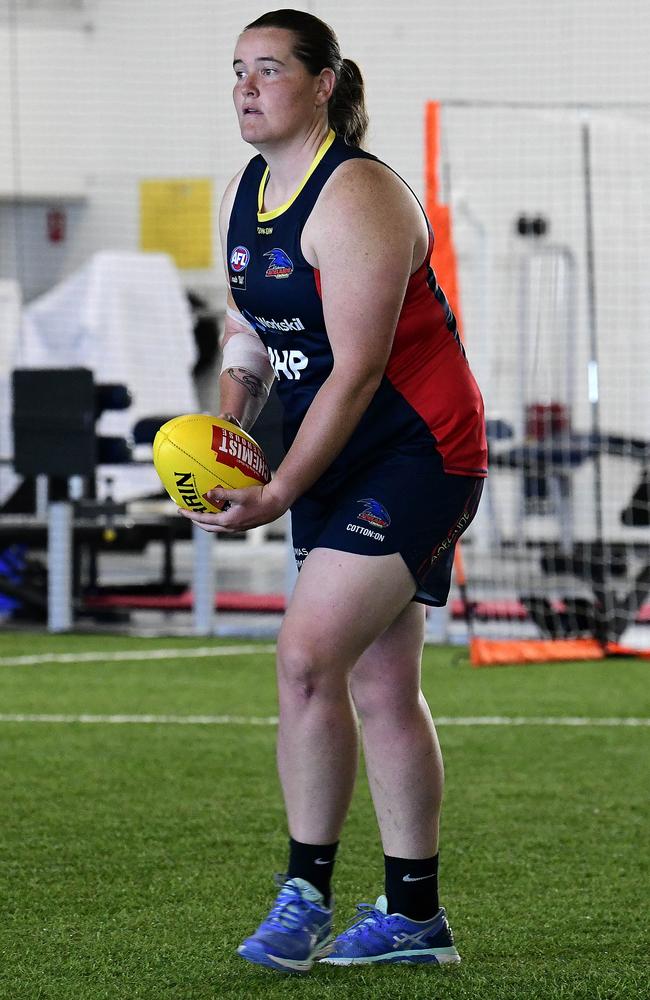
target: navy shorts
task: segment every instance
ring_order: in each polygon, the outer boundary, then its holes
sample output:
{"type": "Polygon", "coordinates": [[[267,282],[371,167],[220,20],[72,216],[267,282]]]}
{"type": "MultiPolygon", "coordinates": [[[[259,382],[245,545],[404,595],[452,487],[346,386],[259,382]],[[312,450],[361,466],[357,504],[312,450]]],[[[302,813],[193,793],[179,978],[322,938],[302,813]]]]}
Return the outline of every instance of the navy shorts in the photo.
{"type": "Polygon", "coordinates": [[[299,569],[311,550],[318,547],[371,556],[400,553],[418,585],[414,600],[433,606],[443,606],[448,598],[456,542],[475,516],[483,486],[483,478],[446,474],[440,467],[438,455],[392,451],[346,480],[342,487],[326,497],[302,496],[292,507],[292,530],[295,558],[299,569]]]}

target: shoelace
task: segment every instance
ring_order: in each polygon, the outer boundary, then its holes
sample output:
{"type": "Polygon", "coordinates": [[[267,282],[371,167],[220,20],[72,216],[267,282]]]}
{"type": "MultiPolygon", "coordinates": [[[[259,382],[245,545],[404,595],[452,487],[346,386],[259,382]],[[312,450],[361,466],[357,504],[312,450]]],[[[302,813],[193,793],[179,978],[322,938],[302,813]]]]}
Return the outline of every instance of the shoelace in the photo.
{"type": "Polygon", "coordinates": [[[353,936],[378,923],[379,918],[387,916],[373,904],[360,903],[356,905],[356,909],[360,915],[356,919],[345,932],[348,935],[353,936]]]}
{"type": "Polygon", "coordinates": [[[281,892],[267,918],[266,923],[290,932],[298,929],[302,925],[306,904],[297,891],[288,886],[281,892]]]}

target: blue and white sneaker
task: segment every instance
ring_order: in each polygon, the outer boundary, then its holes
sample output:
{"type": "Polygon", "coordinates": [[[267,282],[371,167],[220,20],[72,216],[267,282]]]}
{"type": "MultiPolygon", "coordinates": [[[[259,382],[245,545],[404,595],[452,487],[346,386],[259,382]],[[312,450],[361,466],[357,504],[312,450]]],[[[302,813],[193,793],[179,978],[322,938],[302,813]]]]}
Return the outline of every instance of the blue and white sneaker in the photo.
{"type": "Polygon", "coordinates": [[[368,904],[358,904],[357,909],[361,914],[349,928],[336,938],[328,955],[320,960],[326,964],[345,966],[374,963],[407,963],[458,964],[461,958],[454,944],[453,933],[447,919],[445,910],[441,908],[433,919],[425,922],[413,921],[400,914],[387,914],[387,901],[385,896],[380,896],[375,906],[368,904]]]}
{"type": "Polygon", "coordinates": [[[332,924],[333,909],[324,906],[324,897],[313,885],[300,877],[285,880],[268,916],[251,937],[247,938],[238,949],[238,954],[250,962],[286,972],[304,973],[309,971],[317,959],[327,954],[333,943],[332,924]]]}

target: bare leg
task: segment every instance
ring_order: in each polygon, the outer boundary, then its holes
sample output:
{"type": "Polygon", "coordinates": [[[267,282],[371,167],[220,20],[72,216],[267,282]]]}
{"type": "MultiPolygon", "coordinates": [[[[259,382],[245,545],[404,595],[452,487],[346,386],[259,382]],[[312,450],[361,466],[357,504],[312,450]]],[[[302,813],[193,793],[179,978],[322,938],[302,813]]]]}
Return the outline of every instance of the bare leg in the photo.
{"type": "Polygon", "coordinates": [[[362,722],[363,743],[367,772],[385,854],[403,858],[428,858],[437,853],[439,820],[444,778],[441,752],[429,709],[420,690],[420,671],[424,629],[424,607],[411,603],[361,657],[351,675],[352,696],[362,722]]]}
{"type": "Polygon", "coordinates": [[[279,731],[278,738],[278,764],[291,836],[302,843],[327,844],[338,840],[349,805],[357,767],[357,724],[349,689],[349,674],[362,653],[377,640],[410,602],[416,585],[399,555],[370,557],[318,548],[310,553],[304,564],[278,640],[279,731]]]}

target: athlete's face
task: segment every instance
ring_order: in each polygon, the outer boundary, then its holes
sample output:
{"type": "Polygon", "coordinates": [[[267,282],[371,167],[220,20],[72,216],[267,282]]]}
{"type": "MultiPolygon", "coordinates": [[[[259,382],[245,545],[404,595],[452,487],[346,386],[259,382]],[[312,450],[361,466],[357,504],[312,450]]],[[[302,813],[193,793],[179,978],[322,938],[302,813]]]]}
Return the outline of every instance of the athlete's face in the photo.
{"type": "Polygon", "coordinates": [[[236,77],[233,96],[243,140],[256,145],[289,139],[307,130],[325,112],[333,81],[333,71],[325,70],[317,77],[313,77],[302,62],[293,53],[294,36],[287,30],[274,28],[246,29],[238,39],[233,64],[236,77]]]}

